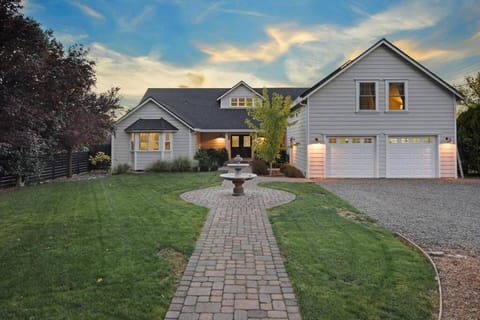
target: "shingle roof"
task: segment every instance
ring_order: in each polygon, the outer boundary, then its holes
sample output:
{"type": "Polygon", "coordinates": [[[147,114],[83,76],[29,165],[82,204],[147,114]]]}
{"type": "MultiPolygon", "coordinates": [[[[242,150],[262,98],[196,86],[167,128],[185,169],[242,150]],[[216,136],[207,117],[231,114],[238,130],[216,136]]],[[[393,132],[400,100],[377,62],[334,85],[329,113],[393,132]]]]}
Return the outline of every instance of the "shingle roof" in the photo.
{"type": "Polygon", "coordinates": [[[125,129],[125,132],[129,132],[156,131],[177,131],[178,129],[163,118],[158,119],[139,119],[125,129]]]}
{"type": "MultiPolygon", "coordinates": [[[[220,102],[216,99],[232,88],[149,88],[142,99],[141,103],[150,98],[162,105],[193,128],[211,130],[219,129],[236,130],[250,129],[244,122],[247,117],[246,109],[220,109],[220,102]]],[[[278,93],[284,96],[291,96],[293,100],[308,88],[268,88],[269,93],[278,93]]],[[[261,94],[263,89],[256,87],[255,91],[261,94]]]]}

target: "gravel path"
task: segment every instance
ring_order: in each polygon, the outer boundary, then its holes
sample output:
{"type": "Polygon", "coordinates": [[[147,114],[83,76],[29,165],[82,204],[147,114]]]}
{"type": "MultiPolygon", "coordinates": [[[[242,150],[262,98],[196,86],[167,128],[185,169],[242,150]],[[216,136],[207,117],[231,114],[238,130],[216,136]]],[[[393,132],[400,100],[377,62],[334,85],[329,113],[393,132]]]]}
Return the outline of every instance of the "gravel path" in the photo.
{"type": "Polygon", "coordinates": [[[402,233],[419,243],[432,249],[443,247],[480,250],[480,180],[476,179],[456,180],[433,180],[359,179],[325,180],[318,183],[322,186],[348,201],[354,206],[378,220],[379,224],[391,230],[402,233]]]}

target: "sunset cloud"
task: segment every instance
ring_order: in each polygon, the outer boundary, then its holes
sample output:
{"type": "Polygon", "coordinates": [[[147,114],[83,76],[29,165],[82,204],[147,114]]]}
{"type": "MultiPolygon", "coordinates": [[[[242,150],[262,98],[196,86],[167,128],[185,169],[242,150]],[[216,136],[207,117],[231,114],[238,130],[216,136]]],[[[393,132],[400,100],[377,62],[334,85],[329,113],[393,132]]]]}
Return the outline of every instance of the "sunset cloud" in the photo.
{"type": "Polygon", "coordinates": [[[77,7],[78,8],[83,12],[89,16],[98,20],[103,20],[105,19],[104,16],[90,7],[86,5],[79,2],[73,1],[69,1],[70,4],[77,7]]]}

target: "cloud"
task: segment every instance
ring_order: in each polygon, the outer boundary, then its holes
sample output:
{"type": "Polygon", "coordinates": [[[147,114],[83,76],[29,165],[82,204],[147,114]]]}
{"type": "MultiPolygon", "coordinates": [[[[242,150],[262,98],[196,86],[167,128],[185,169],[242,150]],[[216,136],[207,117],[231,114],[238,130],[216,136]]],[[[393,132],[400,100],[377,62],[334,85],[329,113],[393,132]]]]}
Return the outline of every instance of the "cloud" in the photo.
{"type": "Polygon", "coordinates": [[[21,3],[22,7],[23,5],[22,11],[26,16],[31,15],[35,12],[41,10],[45,10],[45,7],[31,0],[22,0],[21,3]]]}
{"type": "Polygon", "coordinates": [[[123,31],[130,31],[135,27],[141,23],[145,19],[151,16],[155,11],[155,10],[154,6],[145,6],[140,14],[137,15],[132,19],[118,18],[117,22],[123,31]]]}
{"type": "Polygon", "coordinates": [[[69,1],[70,4],[77,7],[78,8],[82,11],[89,16],[98,20],[103,20],[105,19],[103,15],[93,9],[88,6],[78,2],[73,1],[69,1]]]}
{"type": "Polygon", "coordinates": [[[253,61],[257,60],[265,62],[272,62],[285,53],[293,46],[317,40],[317,38],[315,34],[309,31],[298,30],[294,31],[289,31],[290,28],[286,26],[280,26],[278,27],[269,27],[265,30],[270,39],[266,42],[262,42],[251,45],[249,49],[239,48],[226,44],[218,46],[213,46],[201,43],[197,43],[198,48],[209,56],[209,61],[214,63],[233,62],[238,62],[253,61]]]}
{"type": "Polygon", "coordinates": [[[229,87],[234,85],[242,79],[250,85],[258,87],[269,86],[284,86],[284,83],[264,79],[239,68],[203,63],[190,67],[180,67],[166,62],[155,56],[129,56],[113,50],[99,43],[92,43],[90,47],[90,57],[96,61],[97,91],[103,92],[116,85],[121,88],[120,94],[124,97],[123,102],[132,106],[140,100],[147,88],[158,87],[229,87]]]}
{"type": "Polygon", "coordinates": [[[59,41],[65,46],[66,46],[78,43],[82,40],[88,38],[88,35],[84,33],[80,34],[71,34],[67,33],[55,32],[54,37],[59,41]]]}
{"type": "MultiPolygon", "coordinates": [[[[211,4],[201,11],[200,13],[196,12],[195,15],[194,23],[198,23],[202,22],[210,15],[216,12],[239,15],[255,17],[269,17],[271,16],[257,11],[251,10],[232,9],[232,3],[223,1],[224,2],[215,2],[211,4]],[[222,8],[225,4],[227,8],[222,8]]],[[[191,2],[186,5],[191,5],[191,2]]]]}
{"type": "Polygon", "coordinates": [[[210,5],[197,15],[194,21],[194,23],[199,23],[205,20],[205,18],[213,12],[217,11],[220,6],[221,6],[221,2],[216,2],[210,5]]]}

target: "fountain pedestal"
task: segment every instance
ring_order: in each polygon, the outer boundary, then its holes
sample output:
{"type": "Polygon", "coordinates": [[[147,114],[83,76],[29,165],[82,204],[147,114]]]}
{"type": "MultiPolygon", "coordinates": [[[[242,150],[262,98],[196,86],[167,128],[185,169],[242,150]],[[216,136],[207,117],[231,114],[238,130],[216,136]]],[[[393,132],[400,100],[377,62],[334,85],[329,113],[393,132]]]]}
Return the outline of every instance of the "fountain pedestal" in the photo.
{"type": "Polygon", "coordinates": [[[234,160],[236,162],[234,163],[227,164],[227,166],[234,169],[234,173],[221,174],[220,177],[226,180],[232,181],[234,185],[233,192],[232,196],[244,196],[244,190],[243,185],[245,181],[254,179],[258,175],[249,173],[241,173],[242,168],[250,167],[248,163],[247,165],[239,162],[243,159],[237,155],[234,160]]]}

